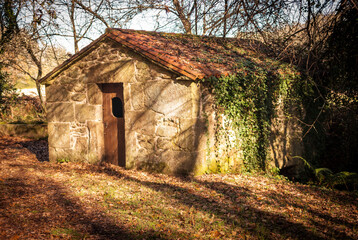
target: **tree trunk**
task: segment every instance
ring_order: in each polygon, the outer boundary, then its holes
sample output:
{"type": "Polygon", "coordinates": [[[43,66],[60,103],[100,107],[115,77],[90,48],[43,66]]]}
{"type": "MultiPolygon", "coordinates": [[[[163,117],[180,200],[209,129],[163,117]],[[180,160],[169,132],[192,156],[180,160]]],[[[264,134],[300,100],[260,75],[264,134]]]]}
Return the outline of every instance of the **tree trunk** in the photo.
{"type": "Polygon", "coordinates": [[[185,15],[183,7],[181,6],[178,0],[173,0],[173,3],[176,9],[179,18],[182,23],[186,33],[188,34],[192,34],[191,23],[190,21],[185,15]]]}

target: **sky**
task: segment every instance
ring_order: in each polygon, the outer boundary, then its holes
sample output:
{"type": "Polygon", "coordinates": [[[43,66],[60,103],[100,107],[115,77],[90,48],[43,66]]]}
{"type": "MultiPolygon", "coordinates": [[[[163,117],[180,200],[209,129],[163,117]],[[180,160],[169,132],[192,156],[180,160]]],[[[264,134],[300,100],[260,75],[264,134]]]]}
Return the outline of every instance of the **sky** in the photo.
{"type": "MultiPolygon", "coordinates": [[[[154,18],[153,20],[153,15],[147,13],[149,12],[147,11],[144,13],[140,14],[136,16],[129,22],[125,28],[130,29],[141,30],[154,31],[156,27],[156,24],[154,18]]],[[[71,38],[59,37],[55,37],[55,39],[56,43],[60,45],[66,49],[69,53],[74,54],[74,48],[73,39],[71,38]]],[[[81,49],[89,44],[94,40],[98,38],[99,36],[105,32],[106,27],[103,25],[98,28],[103,30],[102,32],[98,31],[92,33],[91,38],[93,40],[85,39],[81,40],[79,43],[79,48],[81,49]]],[[[165,30],[169,30],[168,28],[165,30]]]]}

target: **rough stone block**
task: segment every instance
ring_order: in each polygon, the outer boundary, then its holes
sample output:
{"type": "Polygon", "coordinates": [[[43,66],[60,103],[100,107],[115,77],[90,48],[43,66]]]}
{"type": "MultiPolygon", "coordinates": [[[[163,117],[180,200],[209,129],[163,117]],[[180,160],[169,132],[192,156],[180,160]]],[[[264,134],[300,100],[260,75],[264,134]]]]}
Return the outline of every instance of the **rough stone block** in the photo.
{"type": "Polygon", "coordinates": [[[88,124],[89,134],[89,151],[90,153],[94,153],[97,155],[98,159],[102,159],[104,156],[104,135],[103,122],[89,121],[86,123],[88,124]]]}
{"type": "Polygon", "coordinates": [[[134,81],[135,71],[134,64],[132,61],[128,61],[124,64],[116,71],[113,79],[112,82],[132,82],[134,81]]]}
{"type": "Polygon", "coordinates": [[[110,62],[100,63],[95,65],[90,68],[89,69],[87,75],[89,84],[90,83],[105,83],[128,82],[132,82],[134,77],[134,65],[132,61],[127,60],[125,61],[110,62]]]}
{"type": "Polygon", "coordinates": [[[150,81],[152,78],[150,68],[147,63],[146,63],[142,61],[138,61],[136,64],[137,73],[136,76],[137,81],[142,82],[150,81]]]}
{"type": "Polygon", "coordinates": [[[74,79],[78,78],[81,73],[80,69],[77,67],[73,67],[69,69],[67,73],[67,76],[74,79]]]}
{"type": "Polygon", "coordinates": [[[163,151],[172,150],[175,146],[170,138],[160,137],[157,138],[156,146],[159,151],[163,151]]]}
{"type": "Polygon", "coordinates": [[[70,94],[63,85],[48,85],[50,86],[46,86],[46,101],[49,102],[58,102],[69,101],[70,99],[70,94]]]}
{"type": "Polygon", "coordinates": [[[192,108],[192,117],[195,118],[199,117],[200,112],[200,94],[199,89],[200,89],[197,84],[198,83],[192,82],[191,82],[190,86],[191,90],[192,108]]]}
{"type": "Polygon", "coordinates": [[[58,162],[56,161],[65,159],[72,160],[72,149],[68,148],[59,148],[49,147],[49,161],[52,162],[58,162]]]}
{"type": "Polygon", "coordinates": [[[75,93],[71,96],[71,100],[75,101],[80,102],[86,99],[86,95],[82,93],[75,93]]]}
{"type": "Polygon", "coordinates": [[[123,83],[123,89],[124,107],[125,111],[129,111],[133,110],[132,106],[131,105],[131,98],[130,87],[131,83],[123,83]]]}
{"type": "Polygon", "coordinates": [[[182,151],[166,151],[161,155],[161,159],[165,159],[164,160],[167,164],[169,173],[174,174],[186,175],[192,173],[195,167],[196,163],[196,157],[195,153],[182,151]]]}
{"type": "Polygon", "coordinates": [[[99,56],[98,53],[98,48],[85,57],[84,61],[88,61],[97,60],[99,56]]]}
{"type": "Polygon", "coordinates": [[[143,84],[139,83],[132,83],[134,84],[130,84],[130,98],[132,105],[133,110],[143,110],[144,106],[144,99],[143,88],[143,84]]]}
{"type": "Polygon", "coordinates": [[[99,105],[78,104],[77,104],[75,106],[75,116],[77,121],[82,122],[91,121],[95,120],[98,121],[102,121],[102,107],[99,105]]]}
{"type": "Polygon", "coordinates": [[[197,144],[197,139],[195,139],[195,137],[194,132],[192,128],[188,128],[187,130],[180,132],[176,138],[175,139],[175,144],[181,149],[188,151],[193,151],[195,146],[193,145],[197,144]]]}
{"type": "Polygon", "coordinates": [[[160,119],[161,115],[151,110],[148,110],[144,111],[127,111],[126,114],[126,119],[125,123],[126,123],[125,127],[126,131],[135,131],[139,133],[139,134],[154,135],[155,133],[155,127],[158,120],[160,119]]]}
{"type": "Polygon", "coordinates": [[[100,88],[97,84],[93,83],[89,83],[88,85],[87,83],[87,95],[88,101],[90,104],[97,105],[101,105],[103,102],[103,95],[100,88]]]}
{"type": "Polygon", "coordinates": [[[75,139],[74,152],[80,155],[86,155],[88,150],[88,138],[86,137],[78,137],[75,139]]]}
{"type": "Polygon", "coordinates": [[[189,84],[175,83],[172,81],[152,81],[146,83],[144,89],[145,96],[144,97],[144,102],[147,107],[155,111],[163,114],[168,117],[172,116],[176,116],[186,118],[192,117],[192,101],[190,85],[189,84]]]}
{"type": "Polygon", "coordinates": [[[77,93],[84,93],[85,91],[85,84],[84,84],[81,82],[75,82],[77,83],[73,83],[72,86],[72,90],[77,93]]]}
{"type": "Polygon", "coordinates": [[[48,103],[46,104],[47,108],[47,118],[48,122],[70,122],[74,121],[74,108],[73,103],[48,103]]]}
{"type": "MultiPolygon", "coordinates": [[[[198,121],[200,120],[197,118],[180,118],[180,128],[183,132],[184,131],[190,128],[200,124],[198,121]]],[[[204,123],[205,125],[205,122],[204,123]]]]}
{"type": "Polygon", "coordinates": [[[59,148],[69,148],[70,146],[70,124],[68,123],[53,123],[49,122],[48,124],[49,140],[49,145],[50,147],[59,148]]]}
{"type": "Polygon", "coordinates": [[[153,152],[155,147],[155,140],[152,135],[148,135],[140,134],[138,136],[137,134],[138,143],[141,148],[143,148],[149,152],[153,152]]]}
{"type": "Polygon", "coordinates": [[[175,119],[171,119],[165,118],[158,122],[156,132],[157,135],[163,137],[174,137],[180,130],[179,125],[179,121],[175,121],[175,119]]]}
{"type": "Polygon", "coordinates": [[[155,65],[153,64],[151,64],[150,67],[150,73],[153,79],[157,80],[162,79],[172,79],[174,76],[174,74],[163,68],[155,65]]]}

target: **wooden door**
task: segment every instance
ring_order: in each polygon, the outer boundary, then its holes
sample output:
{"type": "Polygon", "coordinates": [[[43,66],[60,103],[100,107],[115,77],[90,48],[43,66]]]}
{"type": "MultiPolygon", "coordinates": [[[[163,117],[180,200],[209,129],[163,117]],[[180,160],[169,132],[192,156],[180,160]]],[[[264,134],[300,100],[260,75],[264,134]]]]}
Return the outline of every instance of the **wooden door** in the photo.
{"type": "Polygon", "coordinates": [[[125,142],[124,119],[124,110],[123,87],[123,83],[111,83],[102,85],[103,99],[103,111],[104,133],[105,157],[106,162],[125,167],[125,142]]]}

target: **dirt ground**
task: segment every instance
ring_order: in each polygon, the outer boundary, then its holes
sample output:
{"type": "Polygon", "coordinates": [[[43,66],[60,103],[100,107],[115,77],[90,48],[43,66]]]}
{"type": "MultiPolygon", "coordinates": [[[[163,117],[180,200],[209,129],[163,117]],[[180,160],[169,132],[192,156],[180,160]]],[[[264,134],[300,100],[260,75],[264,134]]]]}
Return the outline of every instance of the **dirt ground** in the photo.
{"type": "Polygon", "coordinates": [[[63,163],[48,163],[47,141],[36,141],[15,137],[0,137],[0,239],[179,239],[358,239],[358,200],[356,194],[303,185],[264,176],[236,175],[206,175],[194,178],[181,178],[157,174],[150,174],[109,165],[96,166],[87,164],[63,163]]]}

